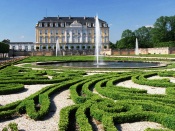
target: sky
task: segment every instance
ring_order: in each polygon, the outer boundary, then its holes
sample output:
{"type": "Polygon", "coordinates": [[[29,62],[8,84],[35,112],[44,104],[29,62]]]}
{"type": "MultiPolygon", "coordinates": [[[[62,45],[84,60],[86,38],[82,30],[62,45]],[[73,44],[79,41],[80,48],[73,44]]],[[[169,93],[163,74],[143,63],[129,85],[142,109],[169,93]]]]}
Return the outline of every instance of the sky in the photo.
{"type": "Polygon", "coordinates": [[[35,26],[38,21],[43,19],[43,17],[55,17],[59,15],[61,17],[66,17],[70,16],[75,17],[93,17],[98,14],[99,19],[101,19],[107,22],[110,28],[110,36],[109,38],[111,42],[116,43],[116,41],[121,39],[121,35],[124,30],[129,29],[133,31],[143,26],[152,26],[160,16],[175,16],[175,0],[0,0],[0,41],[6,39],[10,39],[11,42],[35,42],[35,26]]]}

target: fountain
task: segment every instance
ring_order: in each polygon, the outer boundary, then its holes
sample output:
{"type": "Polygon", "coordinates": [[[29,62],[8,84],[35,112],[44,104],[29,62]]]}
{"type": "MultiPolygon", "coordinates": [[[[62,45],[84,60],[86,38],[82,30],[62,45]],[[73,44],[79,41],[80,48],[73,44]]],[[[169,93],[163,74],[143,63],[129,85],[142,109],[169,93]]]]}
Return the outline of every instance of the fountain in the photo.
{"type": "Polygon", "coordinates": [[[138,39],[136,37],[136,42],[135,51],[135,55],[139,55],[138,44],[138,39]]]}
{"type": "Polygon", "coordinates": [[[60,55],[60,47],[58,39],[57,38],[56,45],[56,56],[60,55]]]}
{"type": "MultiPolygon", "coordinates": [[[[151,63],[149,62],[145,62],[127,61],[105,61],[105,64],[102,60],[102,55],[100,55],[101,46],[101,34],[99,21],[98,16],[96,16],[95,21],[95,31],[96,35],[95,42],[96,43],[95,46],[96,46],[95,49],[96,62],[94,65],[94,61],[75,61],[55,62],[41,62],[36,64],[40,65],[44,65],[45,66],[51,64],[55,66],[64,67],[69,67],[86,68],[124,68],[122,69],[129,68],[146,68],[155,67],[166,66],[165,64],[161,64],[156,62],[151,63]]],[[[61,55],[60,46],[58,41],[57,39],[56,46],[56,56],[57,56],[59,52],[61,55]]],[[[135,55],[137,55],[139,54],[138,45],[138,40],[136,37],[136,44],[135,51],[135,55]]],[[[64,51],[63,54],[64,56],[64,51]]]]}
{"type": "Polygon", "coordinates": [[[95,40],[95,49],[96,63],[95,65],[98,65],[96,66],[104,64],[102,60],[103,59],[100,59],[101,45],[101,33],[100,26],[98,16],[98,14],[95,19],[95,31],[96,35],[95,40]]]}

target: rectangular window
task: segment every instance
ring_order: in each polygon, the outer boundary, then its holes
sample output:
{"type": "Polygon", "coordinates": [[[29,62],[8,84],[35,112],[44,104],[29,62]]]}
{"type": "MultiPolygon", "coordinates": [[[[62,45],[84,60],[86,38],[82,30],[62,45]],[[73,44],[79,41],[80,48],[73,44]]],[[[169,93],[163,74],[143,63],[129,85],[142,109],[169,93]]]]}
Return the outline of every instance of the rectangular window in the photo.
{"type": "Polygon", "coordinates": [[[25,46],[25,51],[28,51],[28,46],[25,46]]]}
{"type": "Polygon", "coordinates": [[[56,42],[54,41],[54,37],[52,35],[51,39],[51,43],[52,43],[56,42]]]}
{"type": "Polygon", "coordinates": [[[51,36],[53,34],[53,30],[51,28],[50,32],[51,36]]]}
{"type": "Polygon", "coordinates": [[[58,30],[55,30],[56,35],[58,35],[58,30]]]}
{"type": "Polygon", "coordinates": [[[42,35],[42,30],[39,30],[40,35],[42,35]]]}
{"type": "Polygon", "coordinates": [[[48,43],[48,37],[45,37],[45,43],[48,43]]]}
{"type": "Polygon", "coordinates": [[[46,28],[45,33],[47,36],[48,31],[46,28]]]}
{"type": "Polygon", "coordinates": [[[84,44],[86,41],[86,37],[84,35],[83,40],[84,44]]]}
{"type": "Polygon", "coordinates": [[[91,37],[88,37],[88,43],[91,43],[91,37]]]}
{"type": "Polygon", "coordinates": [[[63,36],[62,38],[62,43],[66,42],[65,41],[65,38],[63,36]]]}
{"type": "Polygon", "coordinates": [[[72,42],[75,43],[75,37],[73,35],[72,42]]]}
{"type": "Polygon", "coordinates": [[[40,38],[40,43],[42,43],[42,35],[40,38]]]}
{"type": "Polygon", "coordinates": [[[67,37],[67,43],[69,43],[69,37],[67,37]]]}
{"type": "Polygon", "coordinates": [[[64,28],[62,31],[62,34],[64,34],[65,30],[64,32],[64,28]]]}
{"type": "Polygon", "coordinates": [[[31,46],[31,51],[34,51],[34,46],[31,46]]]}
{"type": "Polygon", "coordinates": [[[105,37],[105,43],[108,43],[108,37],[105,37]]]}
{"type": "Polygon", "coordinates": [[[18,50],[22,50],[22,46],[20,44],[18,47],[18,50]]]}
{"type": "Polygon", "coordinates": [[[78,43],[80,43],[80,37],[78,37],[78,43]]]}
{"type": "Polygon", "coordinates": [[[105,35],[109,34],[108,33],[108,30],[105,30],[105,35]]]}

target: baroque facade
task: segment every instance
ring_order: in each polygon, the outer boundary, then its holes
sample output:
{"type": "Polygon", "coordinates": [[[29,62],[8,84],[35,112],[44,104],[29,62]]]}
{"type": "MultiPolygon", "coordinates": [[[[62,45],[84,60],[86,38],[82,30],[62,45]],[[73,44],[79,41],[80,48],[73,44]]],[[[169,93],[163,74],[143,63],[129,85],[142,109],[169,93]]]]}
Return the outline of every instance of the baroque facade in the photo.
{"type": "Polygon", "coordinates": [[[8,47],[12,50],[21,51],[34,51],[35,50],[34,47],[34,43],[32,42],[11,42],[6,44],[9,44],[10,47],[8,47]]]}
{"type": "MultiPolygon", "coordinates": [[[[60,48],[64,50],[69,49],[94,49],[95,47],[95,18],[93,17],[70,17],[72,16],[66,17],[62,17],[56,16],[58,17],[45,17],[36,24],[36,42],[35,47],[37,50],[50,49],[55,49],[55,45],[57,40],[58,39],[60,46],[60,48]]],[[[109,29],[108,24],[104,21],[99,19],[100,27],[101,29],[101,33],[102,49],[109,49],[109,29]]]]}

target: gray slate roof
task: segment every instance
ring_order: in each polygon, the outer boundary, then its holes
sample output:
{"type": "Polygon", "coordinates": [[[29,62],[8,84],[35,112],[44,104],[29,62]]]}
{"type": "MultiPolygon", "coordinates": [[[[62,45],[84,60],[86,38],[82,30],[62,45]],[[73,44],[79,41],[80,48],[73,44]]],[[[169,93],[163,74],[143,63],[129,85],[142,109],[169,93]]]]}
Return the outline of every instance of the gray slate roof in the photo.
{"type": "Polygon", "coordinates": [[[9,42],[11,43],[7,43],[10,44],[35,44],[32,42],[9,42]]]}
{"type": "MultiPolygon", "coordinates": [[[[93,17],[61,17],[57,16],[59,17],[45,17],[41,20],[37,22],[71,22],[72,24],[72,22],[77,20],[79,23],[83,23],[87,22],[94,23],[95,22],[95,18],[93,17]]],[[[100,19],[99,18],[99,22],[102,23],[106,23],[106,22],[100,19]]]]}

